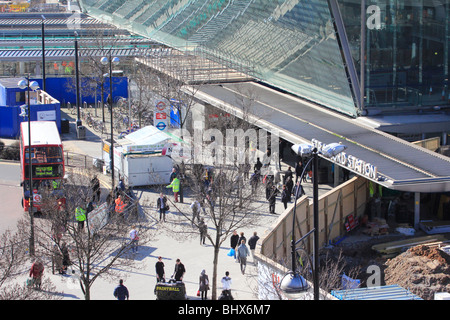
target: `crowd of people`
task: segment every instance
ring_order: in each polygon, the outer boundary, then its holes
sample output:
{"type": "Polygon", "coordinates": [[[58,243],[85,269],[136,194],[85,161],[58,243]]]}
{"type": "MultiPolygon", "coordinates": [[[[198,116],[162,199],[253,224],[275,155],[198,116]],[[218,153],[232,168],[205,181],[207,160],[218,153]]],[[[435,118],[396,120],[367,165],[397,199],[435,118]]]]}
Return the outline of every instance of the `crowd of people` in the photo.
{"type": "MultiPolygon", "coordinates": [[[[249,238],[247,247],[247,240],[243,232],[238,233],[234,231],[230,238],[230,249],[235,252],[234,257],[235,261],[240,264],[240,269],[242,274],[245,274],[245,271],[248,257],[252,257],[254,265],[255,263],[254,253],[259,237],[256,232],[249,238]]],[[[175,266],[168,280],[166,277],[165,264],[162,256],[158,256],[155,266],[156,284],[172,284],[183,283],[183,280],[186,273],[186,268],[179,258],[175,260],[175,266]]],[[[197,296],[202,300],[208,300],[208,291],[211,290],[209,277],[205,269],[202,269],[199,275],[197,296]]],[[[220,280],[222,289],[218,300],[234,300],[231,289],[232,282],[229,271],[226,271],[224,276],[220,280]]],[[[119,284],[114,290],[114,296],[119,300],[129,299],[129,293],[127,289],[123,284],[123,280],[120,280],[119,284]]],[[[156,293],[156,286],[155,288],[155,295],[156,293]]]]}
{"type": "MultiPolygon", "coordinates": [[[[238,235],[235,230],[230,238],[230,249],[233,249],[233,257],[239,265],[240,271],[244,276],[246,271],[247,261],[250,256],[255,262],[254,253],[259,237],[255,231],[248,241],[242,232],[238,235]]],[[[205,245],[208,227],[201,213],[205,211],[205,200],[214,207],[214,198],[206,191],[206,199],[194,198],[190,206],[192,213],[191,226],[197,226],[200,234],[200,244],[205,245]]],[[[76,206],[74,217],[80,231],[84,229],[89,213],[96,208],[101,196],[99,179],[95,176],[90,183],[92,190],[92,199],[84,206],[76,206]]],[[[110,215],[123,216],[130,202],[130,198],[124,185],[123,180],[119,178],[119,183],[116,189],[109,193],[106,200],[110,208],[110,215]]],[[[254,174],[248,178],[252,184],[263,183],[271,187],[267,194],[270,204],[270,210],[274,214],[275,201],[278,191],[274,183],[273,176],[262,177],[260,173],[262,168],[267,165],[266,161],[261,162],[259,158],[254,166],[254,174]],[[258,178],[257,183],[254,176],[258,178]]],[[[58,258],[57,269],[60,274],[65,274],[71,263],[67,244],[62,242],[57,253],[58,258]]],[[[39,288],[44,270],[44,264],[40,261],[35,261],[30,270],[30,285],[39,288]]],[[[207,298],[210,289],[209,277],[204,269],[199,273],[198,284],[198,295],[202,300],[207,298]]],[[[180,202],[181,181],[178,169],[173,169],[170,184],[165,187],[172,189],[175,203],[180,202]]],[[[166,213],[170,210],[168,198],[161,192],[156,202],[157,209],[160,221],[166,221],[166,213]]],[[[221,279],[222,290],[219,299],[233,299],[231,288],[232,283],[229,270],[221,279]]],[[[183,282],[186,269],[183,263],[177,258],[173,272],[167,282],[183,282]]],[[[119,300],[129,299],[130,293],[121,278],[113,293],[114,297],[119,300]]],[[[166,283],[165,266],[162,257],[158,257],[155,268],[157,283],[166,283]]],[[[129,233],[130,248],[133,253],[138,253],[139,232],[133,225],[129,233]]],[[[213,178],[211,170],[205,169],[203,173],[203,182],[205,190],[212,190],[213,178]]],[[[283,186],[282,201],[285,202],[284,195],[286,186],[283,186]]],[[[293,175],[288,175],[287,187],[293,175]]],[[[250,169],[247,164],[246,170],[250,169]]]]}
{"type": "Polygon", "coordinates": [[[275,181],[275,175],[266,175],[262,180],[265,185],[266,194],[266,198],[269,203],[269,211],[271,214],[275,214],[275,208],[277,196],[280,195],[280,200],[283,204],[284,209],[286,210],[289,203],[294,200],[299,198],[305,194],[302,184],[302,182],[307,182],[307,177],[312,179],[310,171],[303,173],[304,169],[304,166],[301,160],[296,164],[295,171],[295,182],[294,179],[294,173],[289,165],[288,169],[284,173],[282,180],[281,191],[279,190],[275,181]]]}

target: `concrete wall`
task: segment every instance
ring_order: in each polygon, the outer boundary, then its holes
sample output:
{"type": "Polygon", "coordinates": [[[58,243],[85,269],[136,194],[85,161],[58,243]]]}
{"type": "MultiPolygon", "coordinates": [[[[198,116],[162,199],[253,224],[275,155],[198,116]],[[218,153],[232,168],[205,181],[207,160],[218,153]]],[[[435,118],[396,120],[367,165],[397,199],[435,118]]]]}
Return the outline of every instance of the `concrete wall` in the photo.
{"type": "MultiPolygon", "coordinates": [[[[255,252],[255,258],[258,262],[258,291],[259,299],[275,300],[282,299],[287,299],[279,288],[282,278],[290,270],[282,265],[290,259],[288,257],[291,253],[292,224],[294,203],[292,203],[276,221],[268,233],[261,241],[260,251],[255,252]]],[[[368,197],[368,179],[356,176],[323,195],[319,197],[319,241],[321,247],[345,235],[345,219],[350,213],[360,217],[364,214],[368,197]]],[[[299,239],[313,228],[313,202],[304,196],[297,200],[295,238],[299,239]]],[[[300,300],[313,300],[313,286],[310,282],[310,288],[300,300]]],[[[306,240],[308,253],[311,253],[313,248],[313,234],[306,240]]],[[[321,299],[336,300],[332,295],[320,290],[321,299]]]]}
{"type": "MultiPolygon", "coordinates": [[[[320,246],[326,245],[330,242],[343,236],[346,232],[344,226],[346,217],[351,214],[356,214],[357,218],[363,215],[368,197],[367,179],[356,176],[351,179],[323,195],[319,197],[319,238],[320,246]]],[[[268,258],[277,262],[285,261],[290,254],[291,250],[292,225],[294,202],[281,214],[271,229],[270,233],[266,235],[262,241],[261,248],[261,254],[268,258]]],[[[299,239],[313,228],[313,204],[306,195],[297,200],[296,218],[295,239],[299,239]]],[[[313,243],[312,235],[305,240],[307,246],[307,250],[312,253],[313,243]]]]}
{"type": "MultiPolygon", "coordinates": [[[[257,262],[258,270],[258,278],[257,282],[258,292],[258,300],[289,300],[280,289],[279,287],[283,278],[289,271],[288,269],[264,256],[258,252],[254,254],[257,262]]],[[[308,281],[309,288],[298,300],[314,300],[313,284],[308,281]]],[[[320,298],[322,300],[339,300],[323,290],[319,290],[320,298]]]]}

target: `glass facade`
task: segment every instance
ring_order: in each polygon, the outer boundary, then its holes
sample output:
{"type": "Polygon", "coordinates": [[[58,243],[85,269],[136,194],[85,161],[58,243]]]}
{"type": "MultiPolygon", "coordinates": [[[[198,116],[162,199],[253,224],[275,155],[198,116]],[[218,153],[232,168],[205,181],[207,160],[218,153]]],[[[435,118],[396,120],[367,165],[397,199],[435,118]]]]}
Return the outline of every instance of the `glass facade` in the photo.
{"type": "MultiPolygon", "coordinates": [[[[189,50],[199,54],[205,54],[217,61],[230,65],[245,65],[251,75],[264,82],[325,106],[352,116],[359,115],[358,91],[361,81],[349,74],[360,75],[361,57],[361,0],[128,0],[82,0],[82,7],[88,14],[180,50],[189,50]],[[338,21],[343,21],[344,30],[337,27],[338,21]],[[348,47],[350,55],[343,54],[348,47]],[[333,7],[333,3],[337,4],[338,10],[333,7]]],[[[364,106],[369,109],[386,110],[410,110],[427,106],[448,105],[449,25],[449,0],[366,0],[367,11],[365,36],[364,93],[364,106]]]]}
{"type": "MultiPolygon", "coordinates": [[[[449,30],[450,0],[382,0],[372,1],[366,0],[366,7],[364,82],[365,82],[365,105],[369,111],[374,108],[378,111],[389,110],[411,110],[442,105],[448,107],[450,100],[449,81],[449,49],[450,37],[449,30]]],[[[361,0],[339,0],[339,4],[356,68],[359,76],[361,65],[360,53],[361,37],[361,0]]]]}

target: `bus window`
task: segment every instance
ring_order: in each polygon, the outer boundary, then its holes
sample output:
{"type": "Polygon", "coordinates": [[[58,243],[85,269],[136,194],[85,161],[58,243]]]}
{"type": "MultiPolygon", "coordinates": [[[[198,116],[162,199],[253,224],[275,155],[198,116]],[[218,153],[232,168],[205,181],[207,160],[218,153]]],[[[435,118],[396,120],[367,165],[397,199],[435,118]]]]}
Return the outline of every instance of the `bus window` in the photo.
{"type": "MultiPolygon", "coordinates": [[[[62,162],[63,160],[61,147],[55,146],[48,147],[31,147],[31,155],[32,163],[53,163],[62,162]]],[[[25,162],[29,162],[28,157],[29,159],[29,152],[27,147],[24,152],[25,158],[25,162]]]]}

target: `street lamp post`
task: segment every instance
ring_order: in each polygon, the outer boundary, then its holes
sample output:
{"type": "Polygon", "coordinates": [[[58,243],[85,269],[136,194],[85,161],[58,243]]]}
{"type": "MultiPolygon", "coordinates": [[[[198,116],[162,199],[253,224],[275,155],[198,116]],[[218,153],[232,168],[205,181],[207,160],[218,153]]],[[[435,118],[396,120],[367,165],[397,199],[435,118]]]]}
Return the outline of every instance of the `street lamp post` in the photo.
{"type": "Polygon", "coordinates": [[[111,135],[110,137],[111,141],[110,152],[111,176],[112,186],[112,190],[114,190],[115,181],[114,172],[114,145],[113,122],[113,94],[112,71],[112,64],[113,64],[117,65],[120,61],[121,60],[117,57],[112,58],[110,53],[108,57],[102,57],[100,61],[103,65],[109,65],[109,78],[111,103],[110,110],[110,125],[111,135]]]}
{"type": "Polygon", "coordinates": [[[78,42],[77,38],[78,34],[79,33],[75,32],[75,38],[74,42],[75,52],[74,51],[75,57],[75,64],[76,84],[76,96],[77,116],[76,126],[77,128],[82,125],[82,121],[80,117],[80,97],[79,76],[79,67],[78,46],[78,42]]]}
{"type": "Polygon", "coordinates": [[[18,83],[18,87],[22,89],[27,89],[27,113],[22,112],[21,115],[28,117],[28,152],[29,186],[29,206],[30,228],[30,232],[29,245],[30,255],[35,256],[34,228],[33,203],[33,196],[32,173],[31,146],[31,116],[30,93],[30,89],[34,91],[38,89],[39,87],[38,83],[35,81],[30,82],[28,75],[26,80],[20,80],[18,83]]]}
{"type": "Polygon", "coordinates": [[[308,286],[306,281],[296,270],[296,246],[312,233],[314,233],[313,244],[313,254],[314,258],[313,269],[314,300],[320,300],[319,275],[319,227],[318,174],[318,156],[319,152],[327,157],[331,157],[345,150],[346,146],[337,143],[333,143],[326,146],[320,151],[314,146],[307,144],[293,145],[292,150],[297,154],[303,156],[312,156],[305,166],[299,181],[302,181],[307,168],[312,162],[313,180],[313,229],[296,242],[295,237],[295,230],[296,214],[297,200],[300,188],[296,188],[293,213],[292,234],[291,246],[292,264],[292,270],[287,274],[283,278],[280,285],[281,290],[288,296],[295,297],[299,294],[307,290],[308,286]]]}
{"type": "Polygon", "coordinates": [[[45,28],[44,24],[45,16],[43,15],[41,15],[42,19],[41,25],[41,29],[42,47],[42,77],[43,75],[42,81],[43,91],[46,91],[46,78],[45,59],[45,28]]]}

